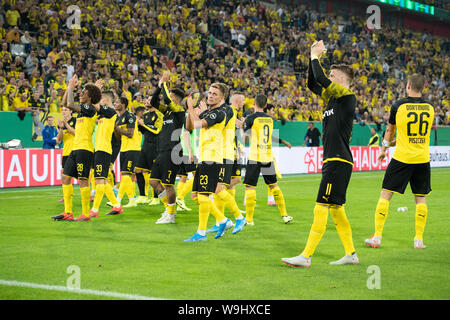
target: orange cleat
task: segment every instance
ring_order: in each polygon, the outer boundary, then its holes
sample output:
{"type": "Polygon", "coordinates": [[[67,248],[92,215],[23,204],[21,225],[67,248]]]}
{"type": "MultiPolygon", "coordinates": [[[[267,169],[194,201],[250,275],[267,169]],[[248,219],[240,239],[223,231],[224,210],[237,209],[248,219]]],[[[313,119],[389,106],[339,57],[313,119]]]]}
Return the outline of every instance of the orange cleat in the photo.
{"type": "Polygon", "coordinates": [[[122,206],[121,206],[117,208],[113,207],[110,212],[106,213],[106,215],[117,215],[123,213],[123,209],[122,206]]]}
{"type": "Polygon", "coordinates": [[[86,215],[81,214],[79,217],[74,220],[75,221],[90,221],[90,217],[84,216],[86,215]]]}
{"type": "Polygon", "coordinates": [[[90,210],[89,215],[90,213],[90,218],[97,218],[99,216],[99,212],[97,211],[90,210]]]}
{"type": "Polygon", "coordinates": [[[53,220],[58,221],[73,221],[73,214],[71,213],[66,213],[64,212],[60,214],[52,217],[53,220]]]}

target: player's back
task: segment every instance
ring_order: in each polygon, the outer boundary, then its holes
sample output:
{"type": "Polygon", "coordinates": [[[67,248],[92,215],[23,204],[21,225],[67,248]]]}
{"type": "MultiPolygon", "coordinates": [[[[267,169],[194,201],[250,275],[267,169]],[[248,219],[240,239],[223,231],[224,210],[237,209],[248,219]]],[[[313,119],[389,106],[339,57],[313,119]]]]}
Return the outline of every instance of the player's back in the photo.
{"type": "Polygon", "coordinates": [[[251,129],[250,145],[250,149],[249,160],[267,163],[273,161],[272,144],[273,120],[270,116],[263,112],[256,112],[246,117],[244,124],[244,131],[251,129]]]}
{"type": "Polygon", "coordinates": [[[430,161],[429,151],[430,139],[430,134],[434,118],[434,109],[433,105],[422,97],[407,97],[407,98],[399,100],[392,106],[389,123],[396,125],[397,131],[396,147],[393,158],[404,163],[408,163],[412,164],[419,163],[426,163],[430,161]]]}
{"type": "Polygon", "coordinates": [[[75,129],[75,135],[73,143],[73,150],[87,150],[91,152],[94,151],[92,139],[92,136],[96,122],[96,109],[91,105],[80,105],[80,111],[77,117],[75,129]]]}

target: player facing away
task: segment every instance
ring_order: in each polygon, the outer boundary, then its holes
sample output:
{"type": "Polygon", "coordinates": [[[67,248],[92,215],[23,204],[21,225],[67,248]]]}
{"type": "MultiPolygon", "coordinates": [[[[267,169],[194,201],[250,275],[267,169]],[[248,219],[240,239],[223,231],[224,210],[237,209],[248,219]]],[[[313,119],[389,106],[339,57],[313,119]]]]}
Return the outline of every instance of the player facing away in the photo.
{"type": "Polygon", "coordinates": [[[163,113],[163,125],[158,137],[158,154],[152,167],[150,179],[150,183],[153,189],[158,192],[158,196],[166,208],[159,219],[156,222],[156,224],[171,224],[175,223],[176,207],[176,193],[174,188],[176,176],[181,165],[174,162],[179,155],[176,151],[180,141],[181,129],[185,120],[185,109],[180,105],[185,95],[185,91],[178,87],[174,87],[169,90],[167,84],[170,78],[169,72],[163,74],[152,97],[151,105],[163,113]],[[163,104],[158,103],[161,92],[163,97],[163,104]]]}
{"type": "Polygon", "coordinates": [[[129,203],[123,208],[136,207],[134,173],[134,168],[137,162],[141,148],[142,138],[142,134],[137,128],[136,115],[127,110],[128,100],[124,96],[116,99],[114,107],[118,115],[115,124],[115,128],[114,130],[116,137],[121,139],[120,160],[121,179],[117,199],[120,203],[125,194],[128,196],[129,203]]]}
{"type": "Polygon", "coordinates": [[[393,104],[378,160],[382,161],[386,156],[386,148],[391,145],[397,129],[396,149],[386,170],[382,185],[382,189],[375,213],[375,232],[373,236],[365,240],[365,245],[379,249],[381,242],[383,229],[389,210],[389,203],[394,193],[403,194],[409,182],[412,192],[415,196],[416,207],[415,218],[415,227],[414,248],[421,249],[426,247],[423,242],[423,235],[428,213],[426,197],[431,191],[430,164],[430,133],[434,118],[434,106],[422,97],[425,80],[422,74],[414,74],[409,77],[406,89],[408,97],[397,101],[393,104]]]}
{"type": "Polygon", "coordinates": [[[72,150],[65,164],[62,177],[62,184],[65,208],[63,214],[51,217],[55,220],[64,220],[73,221],[73,191],[72,178],[78,179],[80,187],[82,214],[74,221],[89,221],[90,191],[88,179],[93,159],[93,149],[92,134],[94,129],[96,118],[96,111],[94,104],[100,103],[101,97],[101,90],[93,84],[86,84],[80,94],[80,105],[74,102],[74,88],[79,85],[78,79],[75,74],[68,83],[67,92],[67,101],[66,106],[71,110],[78,113],[72,150]]]}
{"type": "Polygon", "coordinates": [[[250,136],[250,152],[246,167],[246,173],[244,178],[246,205],[246,215],[245,219],[248,225],[253,226],[254,224],[253,217],[256,204],[256,188],[260,173],[262,173],[265,182],[271,189],[284,224],[293,221],[292,217],[287,215],[286,207],[283,193],[278,185],[274,160],[272,149],[272,141],[280,142],[280,140],[272,136],[273,130],[273,120],[264,110],[267,104],[267,97],[261,93],[255,96],[254,108],[255,112],[244,119],[246,120],[242,123],[246,140],[250,136]]]}
{"type": "Polygon", "coordinates": [[[199,155],[199,162],[195,175],[191,197],[199,206],[199,223],[197,232],[185,242],[207,241],[206,230],[209,214],[212,213],[219,225],[215,238],[219,238],[225,233],[227,224],[230,222],[218,208],[214,202],[210,200],[210,195],[216,193],[220,172],[223,167],[223,130],[225,126],[226,117],[223,107],[225,103],[225,98],[228,94],[228,89],[226,85],[221,83],[213,83],[208,90],[208,109],[203,102],[195,111],[192,95],[187,98],[188,114],[188,119],[186,122],[186,129],[191,130],[195,128],[200,128],[199,155]]]}
{"type": "Polygon", "coordinates": [[[314,210],[314,217],[306,247],[300,255],[290,258],[282,258],[282,262],[294,267],[309,267],[311,263],[311,257],[325,232],[329,211],[333,219],[337,231],[345,250],[345,257],[329,264],[359,264],[353,243],[351,226],[346,216],[344,205],[346,201],[346,192],[351,176],[353,165],[353,160],[349,145],[351,139],[356,102],[356,98],[350,87],[354,75],[351,67],[343,65],[332,65],[328,79],[325,75],[319,60],[325,48],[323,41],[313,44],[311,48],[311,60],[309,64],[308,79],[308,87],[313,93],[322,97],[327,104],[323,114],[323,160],[322,177],[314,210]]]}
{"type": "Polygon", "coordinates": [[[141,204],[150,202],[146,195],[147,187],[147,182],[144,173],[150,174],[152,169],[153,164],[157,156],[157,139],[163,125],[163,114],[158,110],[150,105],[151,98],[148,98],[145,103],[147,109],[144,113],[142,117],[137,120],[139,130],[144,136],[144,140],[141,152],[140,152],[137,164],[134,170],[136,174],[138,187],[139,189],[140,195],[136,201],[136,203],[141,204]]]}
{"type": "MultiPolygon", "coordinates": [[[[122,213],[123,209],[114,194],[112,185],[107,181],[109,172],[112,154],[112,146],[111,142],[114,131],[115,123],[117,116],[115,109],[113,107],[114,93],[110,91],[102,92],[100,104],[94,105],[97,111],[97,120],[98,118],[95,142],[93,166],[96,189],[92,208],[90,211],[90,217],[93,218],[98,217],[99,213],[99,208],[102,200],[105,194],[114,207],[106,215],[114,215],[122,213]]],[[[96,85],[102,88],[102,82],[98,81],[96,85]]]]}

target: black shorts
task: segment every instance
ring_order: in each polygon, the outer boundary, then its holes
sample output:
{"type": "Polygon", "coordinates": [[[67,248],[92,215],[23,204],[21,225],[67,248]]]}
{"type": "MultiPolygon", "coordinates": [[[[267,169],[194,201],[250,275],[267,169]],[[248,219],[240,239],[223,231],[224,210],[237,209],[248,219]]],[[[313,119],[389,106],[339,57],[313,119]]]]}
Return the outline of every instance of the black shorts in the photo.
{"type": "Polygon", "coordinates": [[[140,151],[138,159],[135,167],[139,169],[147,171],[151,171],[152,169],[153,164],[157,156],[157,154],[156,145],[147,143],[146,142],[143,146],[142,150],[140,151]]]}
{"type": "Polygon", "coordinates": [[[387,168],[384,177],[382,187],[385,190],[398,193],[403,194],[409,182],[413,194],[419,196],[427,196],[431,191],[431,182],[430,163],[414,164],[407,164],[394,159],[392,159],[387,168]]]}
{"type": "Polygon", "coordinates": [[[153,165],[150,178],[152,180],[158,180],[164,185],[174,185],[176,177],[181,166],[181,164],[177,165],[173,163],[171,156],[172,152],[170,151],[164,151],[159,153],[153,165]]]}
{"type": "Polygon", "coordinates": [[[204,163],[200,163],[197,167],[194,178],[192,191],[200,193],[215,193],[217,186],[218,182],[219,172],[222,167],[222,164],[216,163],[209,163],[211,164],[204,163]]]}
{"type": "Polygon", "coordinates": [[[103,151],[95,151],[94,156],[93,166],[94,174],[94,178],[100,178],[107,179],[111,161],[111,154],[108,153],[103,151]]]}
{"type": "Polygon", "coordinates": [[[232,166],[232,170],[231,177],[241,177],[242,166],[243,165],[237,162],[239,161],[235,160],[233,165],[232,166]]]}
{"type": "Polygon", "coordinates": [[[63,156],[62,159],[62,168],[64,168],[67,160],[68,156],[63,156]]]}
{"type": "Polygon", "coordinates": [[[141,151],[127,151],[125,152],[121,152],[120,155],[120,165],[121,173],[125,173],[134,174],[134,169],[136,165],[140,152],[141,151]]]}
{"type": "Polygon", "coordinates": [[[324,163],[322,170],[322,177],[316,201],[317,203],[343,205],[346,201],[346,193],[347,189],[351,176],[353,168],[351,164],[340,161],[331,161],[324,163]]]}
{"type": "Polygon", "coordinates": [[[120,151],[121,145],[120,143],[116,145],[112,145],[112,150],[111,161],[111,165],[114,165],[114,161],[115,162],[120,151]]]}
{"type": "Polygon", "coordinates": [[[194,160],[193,164],[189,162],[189,157],[187,156],[183,156],[182,159],[182,164],[181,164],[177,175],[180,176],[187,176],[189,172],[193,172],[196,171],[198,161],[195,157],[194,160]]]}
{"type": "Polygon", "coordinates": [[[231,182],[232,173],[233,165],[232,163],[225,163],[225,159],[224,162],[224,164],[222,164],[220,170],[219,169],[218,182],[219,184],[223,184],[229,186],[231,182]]]}
{"type": "Polygon", "coordinates": [[[88,179],[93,160],[93,152],[86,150],[73,150],[67,158],[64,166],[63,173],[66,176],[72,177],[78,179],[88,179]]]}
{"type": "Polygon", "coordinates": [[[264,180],[267,185],[271,185],[277,183],[276,171],[274,162],[262,163],[263,162],[248,161],[246,167],[246,171],[243,184],[247,186],[256,187],[259,177],[260,173],[262,173],[264,180]]]}

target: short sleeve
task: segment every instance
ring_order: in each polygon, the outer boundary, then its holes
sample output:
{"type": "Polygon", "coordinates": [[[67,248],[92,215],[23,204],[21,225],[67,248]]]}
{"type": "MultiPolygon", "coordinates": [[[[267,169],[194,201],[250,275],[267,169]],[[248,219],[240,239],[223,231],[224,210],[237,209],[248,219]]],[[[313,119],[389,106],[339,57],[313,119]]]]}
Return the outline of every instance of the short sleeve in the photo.
{"type": "Polygon", "coordinates": [[[133,113],[129,113],[129,115],[126,121],[126,127],[129,128],[133,128],[135,127],[136,117],[133,113]]]}
{"type": "Polygon", "coordinates": [[[396,115],[399,105],[397,101],[396,103],[394,103],[391,109],[390,114],[389,120],[389,124],[396,125],[396,115]]]}
{"type": "Polygon", "coordinates": [[[80,105],[80,113],[82,117],[87,117],[91,118],[95,116],[96,114],[96,110],[94,106],[90,105],[80,105]]]}
{"type": "Polygon", "coordinates": [[[100,106],[99,114],[106,118],[110,119],[111,118],[116,114],[115,110],[107,106],[100,106]]]}
{"type": "Polygon", "coordinates": [[[208,124],[209,128],[210,127],[225,120],[225,113],[221,110],[216,109],[218,110],[213,110],[203,118],[208,124]]]}

